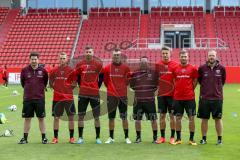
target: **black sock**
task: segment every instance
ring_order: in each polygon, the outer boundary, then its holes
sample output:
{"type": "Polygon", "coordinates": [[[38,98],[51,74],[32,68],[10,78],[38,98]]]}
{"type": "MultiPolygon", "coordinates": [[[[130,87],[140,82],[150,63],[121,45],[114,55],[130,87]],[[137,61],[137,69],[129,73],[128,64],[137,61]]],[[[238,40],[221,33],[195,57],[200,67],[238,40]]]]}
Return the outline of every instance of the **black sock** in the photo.
{"type": "Polygon", "coordinates": [[[218,140],[221,141],[222,141],[222,136],[218,136],[218,140]]]}
{"type": "Polygon", "coordinates": [[[190,136],[189,140],[192,141],[193,141],[194,137],[194,132],[190,132],[190,136]]]}
{"type": "Polygon", "coordinates": [[[202,139],[206,141],[207,137],[206,136],[202,136],[202,139]]]}
{"type": "Polygon", "coordinates": [[[54,129],[54,138],[58,138],[58,130],[56,129],[54,129]]]}
{"type": "Polygon", "coordinates": [[[114,130],[109,130],[110,136],[113,140],[114,138],[114,130]]]}
{"type": "Polygon", "coordinates": [[[96,139],[99,138],[100,138],[100,127],[95,127],[96,133],[96,139]]]}
{"type": "Polygon", "coordinates": [[[125,139],[129,137],[128,134],[128,129],[124,129],[125,139]]]}
{"type": "Polygon", "coordinates": [[[161,130],[161,137],[165,138],[165,129],[161,129],[160,132],[161,130]]]}
{"type": "Polygon", "coordinates": [[[136,131],[137,137],[137,138],[141,138],[141,131],[136,131]]]}
{"type": "Polygon", "coordinates": [[[181,140],[181,131],[176,131],[177,135],[177,140],[181,140]]]}
{"type": "Polygon", "coordinates": [[[175,130],[173,129],[171,129],[171,138],[174,138],[175,134],[175,130]]]}
{"type": "Polygon", "coordinates": [[[153,130],[153,140],[156,141],[157,139],[157,130],[153,130]]]}
{"type": "Polygon", "coordinates": [[[26,141],[28,138],[28,133],[24,133],[24,136],[23,136],[26,141]]]}
{"type": "Polygon", "coordinates": [[[79,138],[83,138],[83,128],[85,127],[78,127],[79,134],[79,138]]]}
{"type": "Polygon", "coordinates": [[[70,138],[73,138],[74,136],[74,129],[69,129],[70,138]]]}
{"type": "Polygon", "coordinates": [[[42,140],[46,138],[46,134],[44,133],[42,133],[42,140]]]}

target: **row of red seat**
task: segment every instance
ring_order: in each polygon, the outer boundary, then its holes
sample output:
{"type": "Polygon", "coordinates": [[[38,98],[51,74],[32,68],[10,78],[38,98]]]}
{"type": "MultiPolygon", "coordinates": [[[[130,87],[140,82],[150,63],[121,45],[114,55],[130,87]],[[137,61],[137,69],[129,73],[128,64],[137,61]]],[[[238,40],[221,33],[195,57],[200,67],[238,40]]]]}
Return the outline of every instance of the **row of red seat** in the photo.
{"type": "Polygon", "coordinates": [[[81,9],[75,8],[47,8],[49,9],[45,8],[41,8],[37,9],[33,8],[29,8],[28,11],[29,16],[31,14],[44,14],[48,13],[46,14],[57,13],[61,13],[59,14],[64,13],[79,13],[77,14],[81,13],[81,9]]]}
{"type": "Polygon", "coordinates": [[[136,7],[137,8],[131,8],[125,7],[121,8],[115,7],[117,8],[92,8],[91,7],[90,12],[126,12],[135,11],[140,12],[140,8],[136,7]]]}
{"type": "Polygon", "coordinates": [[[240,6],[215,6],[214,9],[214,11],[240,11],[240,6]]]}
{"type": "Polygon", "coordinates": [[[168,17],[175,16],[180,17],[184,16],[189,17],[198,16],[202,16],[205,14],[202,12],[191,12],[185,11],[187,12],[183,11],[185,12],[179,11],[181,12],[172,11],[174,12],[168,12],[161,11],[157,12],[153,12],[152,11],[151,16],[156,17],[161,17],[159,16],[163,17],[161,16],[168,17]]]}
{"type": "Polygon", "coordinates": [[[166,11],[170,11],[168,12],[175,11],[199,11],[197,12],[202,11],[203,13],[203,7],[201,6],[193,6],[195,7],[189,6],[184,6],[182,7],[153,7],[151,8],[151,12],[166,11]]]}
{"type": "MultiPolygon", "coordinates": [[[[27,57],[31,51],[37,51],[44,55],[41,62],[48,64],[57,63],[58,53],[63,51],[70,55],[73,47],[74,42],[80,22],[80,15],[74,16],[65,15],[57,16],[44,16],[32,15],[30,16],[18,16],[13,24],[13,25],[8,34],[7,38],[3,44],[2,48],[0,51],[0,57],[2,56],[6,57],[1,62],[1,64],[7,64],[11,65],[14,63],[10,62],[15,60],[12,55],[21,55],[21,57],[27,57]]],[[[19,65],[25,64],[24,58],[19,61],[19,59],[16,59],[16,63],[19,65]]]]}

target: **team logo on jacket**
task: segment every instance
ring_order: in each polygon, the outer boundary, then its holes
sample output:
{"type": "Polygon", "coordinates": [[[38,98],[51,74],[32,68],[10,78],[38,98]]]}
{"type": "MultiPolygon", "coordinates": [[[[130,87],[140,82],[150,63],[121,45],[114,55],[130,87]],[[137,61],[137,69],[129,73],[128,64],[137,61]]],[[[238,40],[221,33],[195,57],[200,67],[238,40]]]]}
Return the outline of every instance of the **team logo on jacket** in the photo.
{"type": "Polygon", "coordinates": [[[216,74],[220,74],[221,71],[220,70],[216,70],[216,74]]]}
{"type": "Polygon", "coordinates": [[[42,71],[38,71],[38,74],[41,75],[43,74],[42,71]]]}

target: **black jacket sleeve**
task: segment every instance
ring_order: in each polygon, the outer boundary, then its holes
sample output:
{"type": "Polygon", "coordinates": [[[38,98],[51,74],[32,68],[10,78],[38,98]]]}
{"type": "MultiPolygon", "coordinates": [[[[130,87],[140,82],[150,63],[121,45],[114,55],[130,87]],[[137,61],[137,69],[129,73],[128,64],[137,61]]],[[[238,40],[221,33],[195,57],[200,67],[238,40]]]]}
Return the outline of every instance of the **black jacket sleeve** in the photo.
{"type": "Polygon", "coordinates": [[[24,89],[25,81],[24,70],[22,70],[21,72],[20,79],[21,81],[21,85],[24,89]]]}
{"type": "Polygon", "coordinates": [[[44,70],[44,86],[47,87],[48,83],[48,74],[46,70],[44,70]]]}
{"type": "Polygon", "coordinates": [[[202,81],[202,70],[200,66],[198,69],[198,81],[200,85],[202,81]]]}

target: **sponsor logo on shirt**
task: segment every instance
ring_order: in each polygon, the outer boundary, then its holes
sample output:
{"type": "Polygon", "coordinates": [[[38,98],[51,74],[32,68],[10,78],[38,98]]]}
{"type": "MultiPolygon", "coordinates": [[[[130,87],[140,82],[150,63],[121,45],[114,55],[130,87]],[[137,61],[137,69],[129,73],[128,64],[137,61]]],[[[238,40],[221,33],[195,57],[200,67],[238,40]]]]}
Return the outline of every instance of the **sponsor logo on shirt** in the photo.
{"type": "Polygon", "coordinates": [[[176,77],[180,79],[186,78],[190,78],[190,76],[188,75],[180,75],[176,77]]]}

